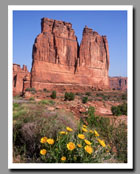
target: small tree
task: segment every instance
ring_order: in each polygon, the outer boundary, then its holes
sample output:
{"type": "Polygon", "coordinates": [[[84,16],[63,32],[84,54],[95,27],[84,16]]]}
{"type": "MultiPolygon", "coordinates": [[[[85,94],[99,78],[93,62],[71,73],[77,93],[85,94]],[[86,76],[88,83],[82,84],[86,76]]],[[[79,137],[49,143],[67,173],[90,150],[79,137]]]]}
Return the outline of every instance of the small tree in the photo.
{"type": "Polygon", "coordinates": [[[83,104],[87,103],[88,99],[87,95],[86,97],[83,97],[82,99],[82,103],[85,103],[83,104]]]}
{"type": "Polygon", "coordinates": [[[67,102],[67,100],[71,101],[75,99],[75,94],[71,92],[70,93],[66,92],[65,91],[65,96],[64,97],[67,102]]]}
{"type": "Polygon", "coordinates": [[[56,91],[52,91],[51,97],[52,99],[56,99],[56,91]]]}
{"type": "Polygon", "coordinates": [[[76,99],[75,98],[75,94],[71,92],[69,94],[69,101],[76,99]]]}

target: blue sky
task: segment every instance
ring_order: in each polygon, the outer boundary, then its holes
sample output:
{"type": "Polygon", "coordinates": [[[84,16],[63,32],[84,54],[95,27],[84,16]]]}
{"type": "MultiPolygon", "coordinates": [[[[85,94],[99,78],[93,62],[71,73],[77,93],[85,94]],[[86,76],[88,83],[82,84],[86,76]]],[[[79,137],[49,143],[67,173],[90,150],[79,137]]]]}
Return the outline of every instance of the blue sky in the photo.
{"type": "Polygon", "coordinates": [[[41,31],[41,18],[45,17],[58,20],[61,20],[72,23],[72,26],[78,39],[79,45],[81,41],[83,29],[86,25],[96,31],[101,35],[106,35],[108,40],[109,45],[110,61],[109,76],[127,76],[127,11],[14,11],[13,14],[13,62],[21,65],[26,64],[30,72],[32,61],[32,49],[34,41],[36,37],[41,31]]]}

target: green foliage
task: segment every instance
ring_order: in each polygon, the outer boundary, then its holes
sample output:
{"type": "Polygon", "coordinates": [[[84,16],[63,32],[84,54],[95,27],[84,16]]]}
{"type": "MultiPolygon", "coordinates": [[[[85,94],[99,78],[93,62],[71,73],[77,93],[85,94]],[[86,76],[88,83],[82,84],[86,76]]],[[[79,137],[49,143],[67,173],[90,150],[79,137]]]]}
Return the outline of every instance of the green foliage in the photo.
{"type": "Polygon", "coordinates": [[[51,97],[52,99],[56,99],[56,91],[52,91],[51,97]]]}
{"type": "Polygon", "coordinates": [[[64,97],[67,102],[67,100],[71,101],[75,99],[75,94],[71,92],[70,93],[66,92],[65,91],[65,96],[64,97]]]}
{"type": "Polygon", "coordinates": [[[54,101],[50,100],[42,100],[38,102],[39,104],[48,105],[54,105],[56,103],[54,101]]]}
{"type": "Polygon", "coordinates": [[[90,106],[88,110],[88,116],[86,120],[89,126],[93,126],[91,125],[95,124],[95,118],[96,120],[95,115],[95,108],[90,106]]]}
{"type": "Polygon", "coordinates": [[[36,92],[36,89],[34,88],[26,88],[25,91],[34,92],[36,92]]]}
{"type": "Polygon", "coordinates": [[[30,101],[34,101],[35,100],[34,97],[30,97],[29,99],[30,101]]]}
{"type": "Polygon", "coordinates": [[[122,100],[127,100],[127,94],[123,94],[122,96],[122,100]]]}
{"type": "Polygon", "coordinates": [[[82,98],[82,103],[84,103],[84,104],[88,102],[88,97],[86,96],[82,98]]]}
{"type": "Polygon", "coordinates": [[[124,103],[124,104],[116,106],[112,106],[111,108],[112,114],[116,116],[123,115],[127,115],[127,103],[124,103]]]}
{"type": "Polygon", "coordinates": [[[22,115],[24,115],[28,112],[27,111],[21,104],[17,103],[13,103],[13,119],[15,119],[22,115]]]}

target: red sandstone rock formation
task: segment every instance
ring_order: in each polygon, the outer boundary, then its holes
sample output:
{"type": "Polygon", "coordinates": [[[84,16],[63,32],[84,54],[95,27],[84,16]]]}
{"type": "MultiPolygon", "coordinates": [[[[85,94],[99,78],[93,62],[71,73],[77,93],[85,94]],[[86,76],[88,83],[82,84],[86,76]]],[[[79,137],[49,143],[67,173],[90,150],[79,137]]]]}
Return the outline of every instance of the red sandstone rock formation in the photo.
{"type": "Polygon", "coordinates": [[[110,87],[111,89],[116,90],[127,90],[127,77],[110,77],[109,79],[110,87]]]}
{"type": "Polygon", "coordinates": [[[90,86],[96,88],[104,89],[109,87],[108,73],[109,65],[109,56],[108,45],[107,40],[105,36],[101,36],[96,32],[92,31],[92,29],[85,27],[83,31],[83,36],[81,44],[79,48],[76,36],[72,28],[72,24],[66,22],[53,20],[47,18],[43,18],[41,22],[41,33],[37,37],[34,44],[33,49],[33,58],[31,74],[31,86],[37,89],[50,88],[55,86],[68,85],[90,86]]]}
{"type": "Polygon", "coordinates": [[[25,89],[30,87],[30,73],[28,71],[26,66],[24,64],[22,69],[20,66],[21,65],[15,64],[13,64],[13,95],[16,95],[22,93],[25,89]]]}

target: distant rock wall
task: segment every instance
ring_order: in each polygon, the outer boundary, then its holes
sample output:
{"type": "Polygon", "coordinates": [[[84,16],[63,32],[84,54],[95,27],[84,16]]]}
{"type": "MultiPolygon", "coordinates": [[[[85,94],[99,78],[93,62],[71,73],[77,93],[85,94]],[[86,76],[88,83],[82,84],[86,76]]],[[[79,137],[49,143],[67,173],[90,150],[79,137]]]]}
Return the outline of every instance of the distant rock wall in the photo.
{"type": "Polygon", "coordinates": [[[54,20],[53,19],[43,18],[41,22],[41,33],[37,37],[33,46],[33,53],[32,57],[33,57],[31,73],[31,87],[38,89],[48,88],[52,89],[56,85],[69,85],[90,86],[96,89],[104,89],[109,88],[109,80],[108,76],[109,64],[109,53],[108,44],[107,40],[105,36],[100,36],[98,33],[87,27],[84,28],[82,40],[80,46],[78,44],[77,38],[73,29],[72,28],[72,24],[66,22],[54,20]]]}
{"type": "Polygon", "coordinates": [[[110,77],[109,80],[110,88],[114,90],[127,90],[127,77],[110,77]]]}
{"type": "Polygon", "coordinates": [[[30,87],[30,72],[28,71],[26,66],[24,64],[22,68],[21,69],[20,65],[16,64],[13,64],[13,95],[16,95],[22,93],[25,89],[30,87]]]}

